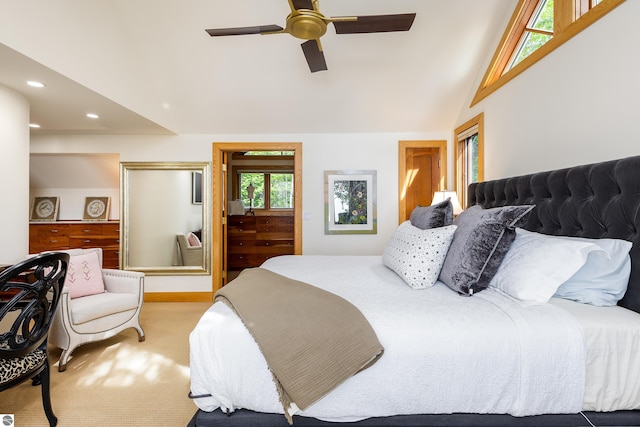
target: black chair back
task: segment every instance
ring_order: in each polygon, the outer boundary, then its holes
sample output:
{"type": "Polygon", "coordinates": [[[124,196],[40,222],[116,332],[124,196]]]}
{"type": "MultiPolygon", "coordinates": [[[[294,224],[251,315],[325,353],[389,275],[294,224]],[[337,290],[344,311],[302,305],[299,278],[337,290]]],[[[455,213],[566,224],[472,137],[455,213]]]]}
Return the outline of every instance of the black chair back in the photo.
{"type": "Polygon", "coordinates": [[[38,348],[46,350],[48,332],[60,298],[69,261],[69,255],[64,253],[49,253],[30,258],[8,268],[0,273],[0,322],[9,312],[14,312],[18,315],[8,328],[4,327],[0,331],[0,358],[6,359],[22,357],[33,352],[38,348]]]}

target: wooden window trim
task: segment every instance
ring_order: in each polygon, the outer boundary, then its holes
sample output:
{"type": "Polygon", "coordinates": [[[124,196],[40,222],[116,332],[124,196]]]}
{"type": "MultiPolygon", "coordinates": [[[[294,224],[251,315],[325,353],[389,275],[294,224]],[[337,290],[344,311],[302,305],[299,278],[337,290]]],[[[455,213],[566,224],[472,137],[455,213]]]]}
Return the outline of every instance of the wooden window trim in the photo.
{"type": "Polygon", "coordinates": [[[454,179],[456,192],[463,208],[466,208],[468,202],[467,193],[467,189],[464,183],[463,175],[464,163],[464,145],[460,144],[458,140],[458,135],[470,128],[477,125],[478,127],[478,181],[484,181],[484,113],[479,114],[456,128],[454,132],[454,179]]]}
{"type": "MultiPolygon", "coordinates": [[[[232,166],[232,199],[240,198],[240,189],[238,183],[238,177],[240,173],[265,173],[265,188],[270,188],[270,174],[275,173],[290,173],[295,176],[294,170],[293,166],[277,165],[259,166],[261,165],[239,165],[235,166],[232,166]]],[[[264,213],[285,212],[290,212],[294,210],[293,208],[275,208],[267,207],[270,203],[270,196],[265,194],[265,207],[261,208],[252,207],[253,209],[264,213]]]]}
{"type": "MultiPolygon", "coordinates": [[[[539,0],[520,0],[504,33],[496,51],[477,91],[470,105],[472,107],[520,74],[547,55],[624,2],[626,0],[604,0],[600,3],[569,24],[554,24],[557,34],[547,42],[504,74],[502,73],[510,55],[506,52],[512,52],[519,39],[515,37],[515,28],[522,23],[525,16],[531,15],[523,15],[532,5],[536,6],[539,0]]],[[[557,3],[554,7],[554,21],[559,18],[562,23],[566,23],[567,13],[579,13],[578,10],[582,10],[582,6],[574,6],[573,0],[556,0],[557,3]],[[557,4],[564,4],[558,9],[560,16],[555,15],[557,4]],[[563,5],[569,2],[569,6],[563,5]]]]}

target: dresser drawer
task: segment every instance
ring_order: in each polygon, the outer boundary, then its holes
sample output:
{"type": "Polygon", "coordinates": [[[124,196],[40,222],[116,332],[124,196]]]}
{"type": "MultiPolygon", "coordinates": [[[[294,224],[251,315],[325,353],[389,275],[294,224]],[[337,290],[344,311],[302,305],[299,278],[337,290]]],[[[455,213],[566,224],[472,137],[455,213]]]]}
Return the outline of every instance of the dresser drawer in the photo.
{"type": "Polygon", "coordinates": [[[294,231],[293,218],[289,217],[266,217],[264,218],[259,218],[256,227],[257,230],[256,235],[256,239],[263,240],[292,239],[294,231]]]}
{"type": "Polygon", "coordinates": [[[97,236],[92,237],[80,238],[73,237],[69,239],[69,248],[87,248],[100,247],[104,248],[111,247],[119,247],[119,239],[115,238],[104,238],[97,236]]]}
{"type": "Polygon", "coordinates": [[[255,253],[256,249],[256,244],[255,240],[237,239],[229,239],[227,247],[227,252],[231,254],[246,253],[255,253]]]}
{"type": "Polygon", "coordinates": [[[107,268],[118,269],[119,267],[119,249],[103,249],[103,268],[107,268]]]}
{"type": "Polygon", "coordinates": [[[32,254],[56,250],[65,250],[69,248],[68,242],[68,238],[63,238],[59,239],[52,239],[52,241],[45,244],[43,243],[30,243],[29,248],[29,253],[32,254]]]}
{"type": "Polygon", "coordinates": [[[228,254],[227,259],[228,269],[241,269],[251,267],[256,267],[260,265],[256,254],[228,254]]]}
{"type": "Polygon", "coordinates": [[[109,223],[107,224],[102,224],[102,235],[106,237],[108,236],[111,237],[118,237],[119,239],[120,231],[120,224],[118,223],[109,223]]]}
{"type": "Polygon", "coordinates": [[[89,236],[102,236],[102,224],[88,224],[70,224],[70,236],[76,237],[89,236]]]}
{"type": "Polygon", "coordinates": [[[256,239],[261,240],[288,240],[293,238],[293,231],[276,231],[272,231],[256,232],[256,239]]]}
{"type": "Polygon", "coordinates": [[[288,229],[293,230],[294,222],[293,217],[287,216],[269,216],[267,217],[257,217],[256,223],[256,227],[258,231],[268,229],[288,229]]]}
{"type": "Polygon", "coordinates": [[[282,254],[282,255],[294,253],[294,244],[293,240],[257,240],[256,243],[256,248],[258,253],[263,254],[282,254]]]}
{"type": "Polygon", "coordinates": [[[30,241],[36,243],[40,243],[45,244],[52,241],[50,239],[55,239],[66,238],[68,244],[69,230],[68,225],[30,225],[30,241]]]}
{"type": "Polygon", "coordinates": [[[236,232],[240,233],[248,231],[255,231],[256,223],[256,216],[227,216],[227,228],[228,232],[236,232]]]}
{"type": "Polygon", "coordinates": [[[54,249],[63,249],[68,247],[70,240],[68,236],[48,236],[43,238],[39,239],[38,244],[47,247],[54,249]]]}

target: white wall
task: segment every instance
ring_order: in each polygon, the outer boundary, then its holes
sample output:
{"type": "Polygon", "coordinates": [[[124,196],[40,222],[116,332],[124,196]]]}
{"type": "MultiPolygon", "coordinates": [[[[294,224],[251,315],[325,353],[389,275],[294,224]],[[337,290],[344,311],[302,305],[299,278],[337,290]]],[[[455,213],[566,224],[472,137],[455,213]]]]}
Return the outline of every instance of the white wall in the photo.
{"type": "Polygon", "coordinates": [[[640,154],[638,135],[640,87],[640,57],[636,43],[640,38],[640,27],[636,24],[640,13],[640,1],[628,0],[471,109],[464,110],[457,123],[462,123],[479,112],[484,110],[485,130],[485,179],[492,179],[620,158],[640,154]]]}
{"type": "MultiPolygon", "coordinates": [[[[130,136],[33,136],[31,146],[31,153],[101,153],[105,152],[120,153],[120,161],[211,161],[212,142],[302,142],[303,164],[302,181],[303,211],[308,219],[303,221],[303,254],[381,254],[391,234],[398,224],[398,196],[397,192],[398,140],[439,140],[450,139],[450,131],[440,132],[376,134],[225,135],[130,136]],[[337,170],[342,169],[377,170],[378,232],[374,235],[324,235],[324,170],[337,170]]],[[[211,291],[211,276],[149,276],[146,280],[147,292],[211,291]]]]}
{"type": "Polygon", "coordinates": [[[28,252],[29,185],[29,105],[26,99],[18,93],[0,85],[0,193],[2,197],[0,215],[0,264],[11,264],[22,260],[28,252]]]}
{"type": "Polygon", "coordinates": [[[30,206],[34,197],[45,196],[59,196],[59,220],[79,220],[83,218],[85,201],[86,197],[110,197],[109,220],[116,220],[120,218],[119,187],[120,160],[118,154],[101,153],[95,154],[70,153],[62,154],[30,154],[29,163],[29,192],[31,197],[30,206]]]}

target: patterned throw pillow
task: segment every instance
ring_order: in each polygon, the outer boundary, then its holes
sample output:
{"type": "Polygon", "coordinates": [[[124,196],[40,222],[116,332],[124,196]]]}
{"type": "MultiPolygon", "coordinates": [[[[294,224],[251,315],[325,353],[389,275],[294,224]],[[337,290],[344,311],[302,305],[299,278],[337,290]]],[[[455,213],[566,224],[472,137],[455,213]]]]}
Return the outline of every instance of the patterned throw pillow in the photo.
{"type": "Polygon", "coordinates": [[[410,221],[405,221],[396,229],[384,251],[382,258],[383,264],[394,271],[410,286],[415,289],[422,289],[432,287],[436,282],[456,229],[455,225],[422,230],[412,225],[410,221]]]}
{"type": "Polygon", "coordinates": [[[503,207],[484,209],[478,204],[461,213],[454,221],[458,228],[442,268],[439,279],[452,289],[464,295],[471,295],[486,288],[497,271],[500,265],[516,235],[515,228],[525,223],[534,205],[507,206],[503,207]]]}
{"type": "Polygon", "coordinates": [[[78,255],[71,255],[67,273],[65,280],[64,287],[69,289],[70,298],[77,298],[85,296],[97,294],[105,292],[104,284],[100,262],[97,251],[91,251],[78,255]]]}

